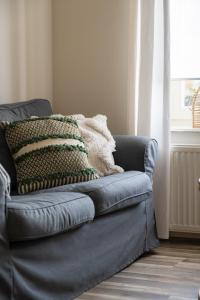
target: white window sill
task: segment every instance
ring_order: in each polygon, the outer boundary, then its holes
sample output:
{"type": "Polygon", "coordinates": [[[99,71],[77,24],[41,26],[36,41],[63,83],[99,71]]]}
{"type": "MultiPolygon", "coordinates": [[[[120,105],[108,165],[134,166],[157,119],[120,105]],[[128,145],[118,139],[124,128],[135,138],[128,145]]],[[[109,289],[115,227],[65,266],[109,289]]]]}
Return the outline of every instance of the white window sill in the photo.
{"type": "Polygon", "coordinates": [[[200,145],[200,128],[179,127],[175,127],[170,129],[171,135],[171,144],[174,145],[200,145]]]}
{"type": "Polygon", "coordinates": [[[170,131],[173,132],[196,132],[194,133],[199,132],[200,132],[200,128],[196,128],[182,127],[173,127],[175,128],[171,128],[170,131]]]}

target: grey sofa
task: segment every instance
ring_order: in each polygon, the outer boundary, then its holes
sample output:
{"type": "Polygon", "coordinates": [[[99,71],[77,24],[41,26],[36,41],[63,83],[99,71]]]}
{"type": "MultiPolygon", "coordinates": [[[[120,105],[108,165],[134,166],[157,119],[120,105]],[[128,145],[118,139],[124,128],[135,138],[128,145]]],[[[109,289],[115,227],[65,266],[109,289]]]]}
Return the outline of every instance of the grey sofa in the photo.
{"type": "MultiPolygon", "coordinates": [[[[155,140],[146,138],[127,136],[115,136],[117,150],[114,154],[115,162],[124,168],[126,172],[101,178],[93,181],[67,185],[23,195],[16,195],[15,190],[16,173],[10,154],[5,143],[4,131],[0,129],[0,300],[66,300],[73,299],[88,289],[126,267],[144,253],[156,247],[159,243],[156,233],[152,189],[152,177],[157,151],[157,144],[155,140]],[[11,192],[10,189],[10,177],[11,179],[11,192]]],[[[33,115],[43,116],[51,114],[52,110],[48,101],[38,99],[20,103],[0,106],[0,120],[9,121],[27,118],[33,115]]]]}

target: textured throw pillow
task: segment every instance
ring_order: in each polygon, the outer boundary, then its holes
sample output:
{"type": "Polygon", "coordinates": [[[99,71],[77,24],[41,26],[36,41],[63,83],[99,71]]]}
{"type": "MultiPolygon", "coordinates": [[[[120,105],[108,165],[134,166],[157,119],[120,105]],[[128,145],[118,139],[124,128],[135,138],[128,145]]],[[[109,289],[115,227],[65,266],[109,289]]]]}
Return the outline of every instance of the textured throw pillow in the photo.
{"type": "Polygon", "coordinates": [[[53,116],[40,118],[36,117],[21,121],[17,121],[7,125],[5,135],[14,160],[17,172],[18,193],[22,194],[38,190],[76,182],[86,181],[98,178],[98,176],[95,169],[91,167],[88,161],[86,148],[84,144],[76,121],[71,117],[58,117],[53,115],[53,116]]]}
{"type": "Polygon", "coordinates": [[[116,151],[115,150],[115,141],[112,135],[107,126],[107,117],[103,115],[97,115],[91,118],[87,118],[82,115],[74,115],[74,117],[77,121],[80,131],[85,143],[86,147],[88,151],[88,158],[89,162],[97,171],[100,176],[104,176],[109,175],[116,173],[120,173],[124,171],[120,166],[115,165],[115,164],[112,152],[116,151]]]}

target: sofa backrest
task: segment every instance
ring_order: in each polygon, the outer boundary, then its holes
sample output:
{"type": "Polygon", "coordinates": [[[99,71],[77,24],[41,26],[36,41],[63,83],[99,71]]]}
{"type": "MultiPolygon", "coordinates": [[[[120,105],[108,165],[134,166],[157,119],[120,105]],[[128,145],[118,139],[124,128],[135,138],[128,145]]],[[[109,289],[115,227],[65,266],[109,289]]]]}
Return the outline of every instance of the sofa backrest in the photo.
{"type": "MultiPolygon", "coordinates": [[[[28,118],[32,116],[47,116],[52,114],[52,110],[50,102],[48,100],[40,99],[35,99],[27,101],[9,104],[0,105],[0,121],[7,121],[11,122],[28,118]]],[[[11,190],[13,193],[16,189],[16,172],[13,160],[10,152],[6,142],[4,130],[0,128],[0,162],[8,173],[11,179],[11,190]]]]}

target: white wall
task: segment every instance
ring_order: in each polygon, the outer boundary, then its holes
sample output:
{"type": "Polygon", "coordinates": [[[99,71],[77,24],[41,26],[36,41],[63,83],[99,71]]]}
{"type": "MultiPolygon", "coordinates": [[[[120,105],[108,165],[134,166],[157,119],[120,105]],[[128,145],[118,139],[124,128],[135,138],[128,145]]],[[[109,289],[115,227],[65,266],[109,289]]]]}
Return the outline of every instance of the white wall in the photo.
{"type": "Polygon", "coordinates": [[[52,10],[52,4],[51,0],[0,0],[0,103],[5,103],[34,98],[45,98],[52,99],[52,10]]]}
{"type": "Polygon", "coordinates": [[[129,82],[133,82],[132,71],[134,68],[132,64],[134,53],[134,15],[135,11],[134,6],[135,1],[129,0],[53,0],[53,56],[54,78],[54,107],[57,112],[66,114],[77,113],[82,113],[89,116],[99,113],[107,114],[109,121],[109,125],[113,133],[126,133],[133,129],[133,121],[131,125],[129,118],[130,112],[129,105],[132,95],[132,87],[129,82]]]}

